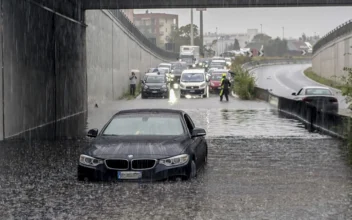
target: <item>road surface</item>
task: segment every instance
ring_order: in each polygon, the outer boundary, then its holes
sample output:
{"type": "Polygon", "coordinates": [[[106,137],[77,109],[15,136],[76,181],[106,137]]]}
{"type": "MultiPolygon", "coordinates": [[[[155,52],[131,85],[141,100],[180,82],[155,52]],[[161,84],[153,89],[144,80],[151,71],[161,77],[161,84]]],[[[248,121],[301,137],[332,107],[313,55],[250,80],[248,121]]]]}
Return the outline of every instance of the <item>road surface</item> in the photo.
{"type": "Polygon", "coordinates": [[[89,143],[88,139],[77,140],[34,142],[9,141],[1,143],[0,164],[0,219],[123,219],[198,219],[215,220],[227,219],[352,219],[352,171],[347,163],[339,141],[316,133],[309,133],[299,121],[283,117],[265,102],[241,101],[231,98],[230,102],[220,103],[217,95],[204,99],[178,99],[177,95],[172,99],[124,100],[99,104],[98,108],[90,107],[87,128],[100,128],[118,109],[135,108],[174,108],[186,110],[194,120],[195,125],[206,129],[209,146],[208,164],[195,180],[189,182],[140,184],[136,183],[84,183],[76,181],[76,169],[79,155],[89,143]]]}
{"type": "MultiPolygon", "coordinates": [[[[324,86],[310,79],[304,75],[304,70],[311,66],[310,64],[293,64],[289,65],[279,65],[267,66],[258,68],[251,71],[256,76],[257,80],[257,85],[262,88],[271,90],[272,93],[285,97],[292,98],[292,93],[295,92],[297,93],[302,87],[307,86],[324,86]]],[[[339,100],[339,104],[340,112],[344,114],[352,112],[347,109],[348,105],[345,100],[345,97],[342,96],[340,91],[333,88],[331,88],[339,100]]]]}

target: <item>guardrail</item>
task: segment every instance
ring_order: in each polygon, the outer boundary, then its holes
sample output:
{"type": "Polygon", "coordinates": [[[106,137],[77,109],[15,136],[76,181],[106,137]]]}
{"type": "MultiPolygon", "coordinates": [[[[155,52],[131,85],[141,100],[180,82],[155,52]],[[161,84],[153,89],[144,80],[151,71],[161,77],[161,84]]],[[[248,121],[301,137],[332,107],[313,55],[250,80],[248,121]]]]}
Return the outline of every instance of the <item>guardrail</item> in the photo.
{"type": "Polygon", "coordinates": [[[138,28],[130,21],[124,13],[119,10],[110,10],[111,14],[132,34],[137,40],[149,49],[159,56],[168,60],[175,60],[178,58],[178,54],[176,53],[164,50],[158,47],[154,44],[140,32],[138,28]]]}
{"type": "Polygon", "coordinates": [[[310,132],[316,130],[329,135],[339,138],[343,139],[352,132],[352,118],[334,113],[326,112],[322,111],[318,109],[314,106],[308,103],[287,98],[276,95],[271,93],[267,90],[261,88],[255,87],[255,93],[257,98],[268,102],[272,105],[276,107],[280,113],[286,117],[291,117],[300,120],[310,132]]]}
{"type": "Polygon", "coordinates": [[[322,37],[313,47],[313,54],[314,54],[321,48],[325,45],[334,40],[342,36],[351,32],[352,32],[352,20],[350,20],[340,25],[322,37]]]}
{"type": "Polygon", "coordinates": [[[243,69],[251,70],[257,68],[261,66],[271,65],[275,65],[294,64],[302,64],[311,63],[311,59],[305,58],[301,58],[303,59],[272,59],[256,61],[252,61],[244,64],[241,66],[243,69]]]}

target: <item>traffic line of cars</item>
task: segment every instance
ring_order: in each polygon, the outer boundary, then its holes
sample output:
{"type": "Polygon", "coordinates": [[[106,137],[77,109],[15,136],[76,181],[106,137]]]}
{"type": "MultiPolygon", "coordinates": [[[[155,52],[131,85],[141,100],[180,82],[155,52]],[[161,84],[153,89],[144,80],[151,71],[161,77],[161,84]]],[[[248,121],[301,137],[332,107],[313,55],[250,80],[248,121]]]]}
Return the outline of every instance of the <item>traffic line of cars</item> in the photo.
{"type": "Polygon", "coordinates": [[[183,98],[190,96],[208,97],[209,93],[218,92],[221,88],[221,80],[222,74],[226,73],[231,82],[233,79],[233,75],[228,69],[229,64],[225,58],[217,57],[212,58],[200,60],[197,67],[193,68],[189,68],[187,63],[182,62],[164,63],[159,64],[157,68],[150,68],[142,80],[143,87],[142,88],[142,98],[144,99],[150,97],[161,97],[168,98],[170,90],[172,87],[180,90],[180,97],[183,98]]]}

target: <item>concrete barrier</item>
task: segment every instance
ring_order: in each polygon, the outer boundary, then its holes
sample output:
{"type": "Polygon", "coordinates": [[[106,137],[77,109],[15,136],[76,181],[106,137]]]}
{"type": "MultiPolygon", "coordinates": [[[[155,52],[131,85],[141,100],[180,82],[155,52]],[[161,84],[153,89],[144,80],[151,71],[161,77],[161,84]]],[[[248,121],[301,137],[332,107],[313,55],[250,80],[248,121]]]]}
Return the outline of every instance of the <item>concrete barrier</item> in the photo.
{"type": "Polygon", "coordinates": [[[325,78],[329,79],[333,79],[338,82],[342,82],[341,77],[347,75],[347,72],[343,71],[344,67],[351,67],[352,63],[352,19],[331,31],[323,37],[315,44],[313,49],[312,66],[314,72],[318,75],[325,78]]]}
{"type": "Polygon", "coordinates": [[[135,35],[117,19],[111,11],[105,10],[96,10],[92,11],[86,11],[86,16],[87,32],[86,36],[87,48],[87,76],[88,104],[99,103],[104,102],[104,100],[117,100],[129,89],[129,77],[133,68],[139,70],[140,74],[136,74],[139,82],[146,70],[151,67],[155,67],[162,62],[171,61],[157,53],[134,36],[135,35]]]}
{"type": "Polygon", "coordinates": [[[320,132],[339,138],[343,139],[352,132],[352,118],[345,116],[333,113],[324,112],[317,109],[313,106],[308,103],[303,102],[290,99],[276,95],[271,93],[267,90],[255,86],[255,93],[257,98],[268,102],[274,107],[283,115],[287,117],[291,117],[297,119],[303,123],[304,123],[306,128],[310,131],[318,130],[320,132]]]}

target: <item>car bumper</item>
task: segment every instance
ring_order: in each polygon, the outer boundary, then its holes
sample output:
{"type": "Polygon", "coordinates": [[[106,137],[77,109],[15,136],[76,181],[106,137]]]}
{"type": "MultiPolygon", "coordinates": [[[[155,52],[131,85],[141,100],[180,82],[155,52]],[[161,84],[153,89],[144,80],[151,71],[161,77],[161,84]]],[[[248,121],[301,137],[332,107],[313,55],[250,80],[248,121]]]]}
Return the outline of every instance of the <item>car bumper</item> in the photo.
{"type": "MultiPolygon", "coordinates": [[[[191,169],[191,161],[188,164],[180,166],[174,167],[168,167],[161,164],[157,164],[154,168],[145,170],[140,170],[143,176],[139,179],[125,180],[118,179],[118,170],[114,170],[106,168],[105,165],[100,165],[96,167],[89,167],[81,165],[78,165],[78,170],[77,174],[79,179],[84,179],[86,178],[91,181],[122,181],[141,182],[160,181],[170,179],[177,177],[186,177],[190,175],[191,169]]],[[[122,170],[120,171],[132,171],[132,170],[122,170]]],[[[133,170],[134,172],[139,170],[133,170]]]]}
{"type": "Polygon", "coordinates": [[[220,86],[216,87],[218,86],[210,86],[209,89],[210,92],[218,92],[222,89],[221,88],[220,86]]]}
{"type": "Polygon", "coordinates": [[[168,90],[157,90],[151,91],[153,90],[150,90],[146,91],[142,91],[142,95],[144,96],[153,97],[158,97],[167,96],[168,94],[168,90]]]}
{"type": "Polygon", "coordinates": [[[204,95],[206,94],[206,90],[205,88],[203,89],[181,89],[180,91],[181,95],[204,95]]]}

